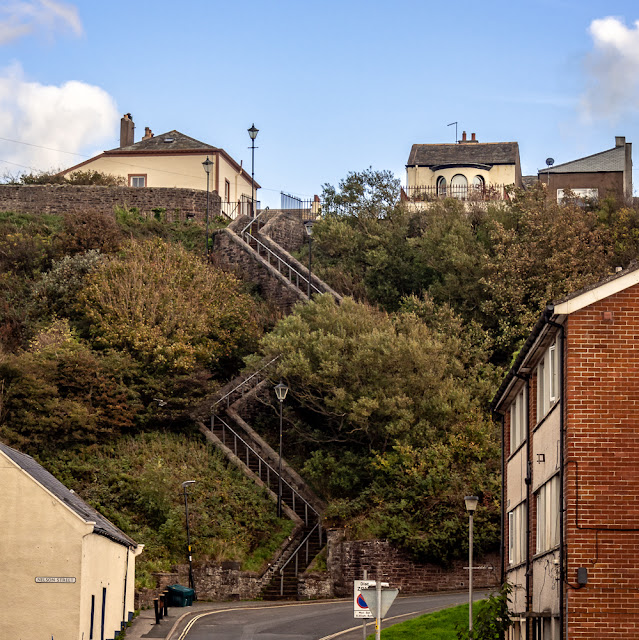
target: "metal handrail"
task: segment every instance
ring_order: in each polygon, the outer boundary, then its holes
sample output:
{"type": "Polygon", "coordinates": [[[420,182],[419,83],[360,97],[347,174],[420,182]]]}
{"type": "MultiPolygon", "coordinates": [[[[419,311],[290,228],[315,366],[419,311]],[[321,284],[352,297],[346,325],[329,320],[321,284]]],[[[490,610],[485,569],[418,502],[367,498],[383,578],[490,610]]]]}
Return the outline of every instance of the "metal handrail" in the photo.
{"type": "MultiPolygon", "coordinates": [[[[212,410],[218,405],[228,398],[239,389],[250,381],[256,376],[263,371],[281,357],[281,354],[279,354],[260,369],[256,371],[250,376],[244,380],[230,391],[223,396],[212,405],[212,410]]],[[[227,401],[227,408],[229,404],[227,401]]]]}
{"type": "MultiPolygon", "coordinates": [[[[284,570],[294,557],[296,560],[296,567],[295,576],[299,574],[298,562],[297,562],[299,553],[302,547],[307,544],[314,532],[319,528],[319,541],[321,547],[321,521],[318,521],[303,540],[293,552],[285,563],[279,568],[280,578],[280,595],[283,595],[284,579],[284,570]]],[[[308,553],[308,546],[307,551],[308,553]]]]}
{"type": "Polygon", "coordinates": [[[257,222],[261,215],[269,211],[269,207],[264,208],[266,209],[261,210],[259,214],[251,219],[249,223],[244,227],[240,233],[242,237],[252,225],[257,222]]]}
{"type": "MultiPolygon", "coordinates": [[[[266,250],[268,254],[274,256],[278,261],[278,272],[282,273],[280,266],[282,264],[289,269],[289,274],[288,280],[293,284],[293,280],[290,274],[294,273],[297,277],[296,287],[302,291],[299,284],[300,277],[308,286],[309,278],[305,276],[298,271],[267,246],[254,236],[250,234],[246,234],[261,247],[266,250]]],[[[322,292],[311,280],[310,287],[316,292],[321,294],[322,292]]],[[[250,246],[250,242],[243,237],[244,241],[250,246]]],[[[270,258],[269,263],[270,265],[270,258]]]]}
{"type": "MultiPolygon", "coordinates": [[[[279,479],[279,475],[276,469],[271,466],[268,461],[264,458],[229,425],[224,420],[218,416],[215,417],[233,434],[233,436],[237,439],[245,446],[247,450],[253,453],[258,459],[262,463],[266,465],[267,469],[275,474],[275,477],[279,479]]],[[[307,500],[282,477],[282,483],[289,488],[293,496],[293,505],[296,495],[302,502],[306,508],[310,508],[319,519],[319,513],[307,500]]]]}

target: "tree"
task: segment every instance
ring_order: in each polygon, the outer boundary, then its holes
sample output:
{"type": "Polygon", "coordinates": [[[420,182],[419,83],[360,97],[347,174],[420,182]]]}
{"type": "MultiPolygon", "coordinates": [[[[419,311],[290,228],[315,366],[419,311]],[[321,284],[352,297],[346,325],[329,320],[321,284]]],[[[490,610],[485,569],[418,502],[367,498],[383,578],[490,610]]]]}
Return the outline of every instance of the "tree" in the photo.
{"type": "Polygon", "coordinates": [[[100,264],[88,275],[78,303],[92,341],[97,348],[113,348],[127,351],[147,369],[159,372],[185,373],[193,370],[197,365],[215,369],[233,362],[252,345],[259,333],[251,298],[241,291],[240,282],[233,276],[211,267],[179,245],[172,245],[156,239],[149,241],[131,241],[122,253],[111,257],[100,264]]]}
{"type": "Polygon", "coordinates": [[[393,173],[388,170],[374,170],[370,168],[360,172],[349,172],[345,179],[340,180],[337,188],[327,183],[322,186],[322,199],[326,204],[329,213],[333,211],[342,211],[361,219],[367,219],[384,217],[399,203],[400,187],[400,180],[394,177],[393,173]]]}

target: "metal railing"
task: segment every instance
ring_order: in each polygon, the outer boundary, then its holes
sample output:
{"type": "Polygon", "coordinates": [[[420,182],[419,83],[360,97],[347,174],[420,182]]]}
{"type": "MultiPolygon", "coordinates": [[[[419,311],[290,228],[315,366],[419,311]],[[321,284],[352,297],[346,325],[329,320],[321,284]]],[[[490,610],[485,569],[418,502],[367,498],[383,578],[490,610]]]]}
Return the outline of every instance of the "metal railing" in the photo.
{"type": "MultiPolygon", "coordinates": [[[[255,243],[255,249],[260,256],[260,250],[265,251],[268,264],[277,268],[278,272],[285,276],[293,284],[301,291],[305,294],[308,292],[309,278],[298,271],[275,252],[250,233],[242,233],[242,239],[251,247],[251,241],[255,243]],[[275,262],[274,266],[272,262],[273,258],[275,262]],[[285,268],[283,272],[282,267],[285,268]]],[[[311,293],[323,293],[312,281],[310,282],[311,293]]]]}
{"type": "Polygon", "coordinates": [[[230,405],[230,399],[233,394],[258,376],[262,372],[269,367],[282,356],[278,355],[271,360],[244,380],[231,390],[224,395],[219,399],[212,405],[212,411],[220,404],[225,400],[226,400],[227,409],[230,405]]]}
{"type": "MultiPolygon", "coordinates": [[[[244,455],[246,459],[241,461],[250,469],[250,464],[251,456],[253,456],[257,465],[257,475],[270,489],[271,473],[274,480],[279,482],[279,472],[239,434],[221,418],[217,415],[217,420],[222,426],[222,443],[230,449],[238,459],[242,460],[238,454],[238,442],[245,448],[244,455]],[[226,443],[226,435],[229,431],[232,441],[232,448],[226,443]],[[266,475],[266,480],[262,479],[264,471],[266,475]]],[[[299,503],[304,509],[304,521],[306,526],[308,526],[309,516],[309,509],[319,520],[320,514],[282,475],[282,485],[288,488],[291,498],[291,504],[289,505],[295,513],[299,503]]],[[[213,431],[213,414],[211,417],[211,431],[213,431]]],[[[282,499],[285,499],[284,492],[282,490],[282,499]]]]}
{"type": "MultiPolygon", "coordinates": [[[[230,202],[221,202],[221,214],[231,220],[235,220],[237,217],[242,215],[253,216],[253,208],[250,200],[242,200],[244,201],[230,202]]],[[[260,202],[255,200],[255,211],[260,210],[260,202]]]]}
{"type": "Polygon", "coordinates": [[[286,562],[279,568],[280,578],[280,595],[283,596],[284,590],[284,570],[293,559],[295,560],[295,569],[294,576],[297,577],[299,573],[299,559],[300,553],[304,550],[306,555],[305,562],[305,568],[309,563],[310,541],[313,534],[318,530],[319,536],[319,547],[322,548],[322,532],[321,521],[318,521],[315,525],[309,532],[297,548],[293,552],[286,562]]]}
{"type": "Polygon", "coordinates": [[[506,192],[505,185],[490,184],[488,185],[483,184],[455,185],[447,184],[446,186],[438,185],[409,186],[404,188],[405,195],[409,201],[432,201],[445,198],[450,197],[465,201],[498,201],[506,199],[506,192]]]}

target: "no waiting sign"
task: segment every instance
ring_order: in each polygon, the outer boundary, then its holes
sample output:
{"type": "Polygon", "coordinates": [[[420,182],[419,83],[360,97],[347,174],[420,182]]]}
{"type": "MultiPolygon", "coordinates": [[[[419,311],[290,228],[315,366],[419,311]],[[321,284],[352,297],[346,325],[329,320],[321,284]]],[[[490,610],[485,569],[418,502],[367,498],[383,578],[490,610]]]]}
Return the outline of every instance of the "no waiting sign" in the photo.
{"type": "MultiPolygon", "coordinates": [[[[376,581],[372,580],[354,580],[354,618],[372,618],[374,617],[361,593],[361,589],[374,588],[376,587],[376,581]]],[[[382,587],[388,587],[389,583],[385,582],[381,582],[382,587]]]]}

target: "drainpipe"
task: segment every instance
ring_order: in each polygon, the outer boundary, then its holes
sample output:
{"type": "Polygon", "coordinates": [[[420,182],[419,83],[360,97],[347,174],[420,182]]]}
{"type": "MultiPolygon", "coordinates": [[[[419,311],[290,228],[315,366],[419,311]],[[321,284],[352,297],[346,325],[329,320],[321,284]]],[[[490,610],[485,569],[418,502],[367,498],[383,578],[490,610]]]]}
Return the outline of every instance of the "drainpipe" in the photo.
{"type": "Polygon", "coordinates": [[[122,619],[125,624],[128,622],[127,617],[126,605],[127,587],[128,576],[129,560],[129,555],[130,549],[127,545],[126,564],[124,580],[123,608],[123,612],[122,619]]]}
{"type": "Polygon", "coordinates": [[[567,610],[564,612],[565,605],[564,600],[564,583],[566,574],[565,559],[565,545],[564,516],[566,511],[564,503],[564,477],[565,455],[565,426],[564,415],[566,391],[566,385],[564,373],[565,345],[565,329],[563,325],[550,320],[548,324],[558,329],[560,333],[559,367],[560,377],[561,402],[560,413],[560,519],[559,525],[560,529],[560,539],[559,560],[560,574],[559,597],[559,610],[560,628],[559,639],[564,640],[564,629],[567,637],[567,610]]]}
{"type": "Polygon", "coordinates": [[[505,582],[505,556],[504,552],[505,532],[505,511],[506,507],[505,484],[505,416],[502,412],[499,416],[501,427],[501,512],[500,535],[500,585],[503,586],[505,582]]]}

